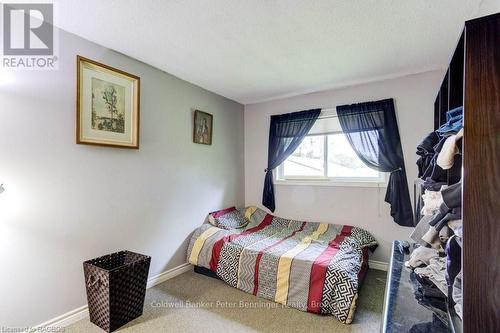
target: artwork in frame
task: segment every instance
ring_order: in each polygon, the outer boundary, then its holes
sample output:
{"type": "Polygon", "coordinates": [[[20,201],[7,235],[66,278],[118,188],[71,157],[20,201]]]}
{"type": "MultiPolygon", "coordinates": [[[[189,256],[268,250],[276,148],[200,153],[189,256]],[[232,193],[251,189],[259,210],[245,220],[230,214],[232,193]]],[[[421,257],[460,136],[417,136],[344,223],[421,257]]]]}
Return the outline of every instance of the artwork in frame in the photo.
{"type": "Polygon", "coordinates": [[[139,149],[139,115],[140,93],[140,77],[77,55],[77,127],[76,140],[78,144],[87,144],[139,149]]]}
{"type": "Polygon", "coordinates": [[[194,126],[193,141],[196,143],[210,145],[212,144],[213,115],[199,110],[195,110],[194,117],[194,126]]]}

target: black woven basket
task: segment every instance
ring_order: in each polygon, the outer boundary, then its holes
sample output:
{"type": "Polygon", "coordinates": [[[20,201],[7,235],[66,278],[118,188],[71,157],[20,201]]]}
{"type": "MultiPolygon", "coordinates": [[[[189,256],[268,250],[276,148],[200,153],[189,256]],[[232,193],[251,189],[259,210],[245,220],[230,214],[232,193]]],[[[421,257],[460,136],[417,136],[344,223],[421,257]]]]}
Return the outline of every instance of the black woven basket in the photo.
{"type": "Polygon", "coordinates": [[[128,251],[121,251],[83,262],[83,264],[90,318],[91,322],[108,332],[112,332],[132,320],[142,315],[149,269],[151,257],[144,255],[128,251]]]}

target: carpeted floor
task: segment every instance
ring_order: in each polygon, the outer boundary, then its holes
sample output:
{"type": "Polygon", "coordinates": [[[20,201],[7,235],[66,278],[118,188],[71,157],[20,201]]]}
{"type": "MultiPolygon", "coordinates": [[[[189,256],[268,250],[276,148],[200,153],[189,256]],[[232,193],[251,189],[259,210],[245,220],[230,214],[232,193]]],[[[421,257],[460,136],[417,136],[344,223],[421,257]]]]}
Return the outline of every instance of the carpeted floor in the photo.
{"type": "MultiPolygon", "coordinates": [[[[273,302],[262,299],[233,288],[221,281],[191,272],[185,273],[147,290],[144,312],[143,316],[127,324],[116,332],[130,333],[134,332],[218,332],[341,332],[379,332],[381,319],[386,277],[386,272],[374,270],[369,270],[364,283],[361,288],[354,320],[351,325],[345,325],[339,322],[332,316],[323,316],[299,311],[295,309],[283,307],[273,302]]],[[[69,333],[92,332],[100,333],[105,332],[85,319],[78,322],[66,328],[65,332],[69,333]]]]}

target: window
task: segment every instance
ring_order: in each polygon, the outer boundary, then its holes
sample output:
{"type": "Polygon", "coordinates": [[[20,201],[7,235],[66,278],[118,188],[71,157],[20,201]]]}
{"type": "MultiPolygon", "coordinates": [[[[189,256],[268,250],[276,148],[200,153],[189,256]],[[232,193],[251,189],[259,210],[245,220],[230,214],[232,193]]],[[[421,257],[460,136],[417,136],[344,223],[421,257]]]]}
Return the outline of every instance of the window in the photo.
{"type": "Polygon", "coordinates": [[[351,147],[346,137],[342,132],[338,119],[333,111],[323,111],[320,117],[297,149],[278,168],[276,180],[280,182],[311,184],[306,181],[314,181],[314,183],[323,185],[328,184],[332,185],[339,184],[345,185],[349,183],[353,185],[357,183],[376,185],[386,182],[384,174],[368,167],[362,162],[351,147]]]}

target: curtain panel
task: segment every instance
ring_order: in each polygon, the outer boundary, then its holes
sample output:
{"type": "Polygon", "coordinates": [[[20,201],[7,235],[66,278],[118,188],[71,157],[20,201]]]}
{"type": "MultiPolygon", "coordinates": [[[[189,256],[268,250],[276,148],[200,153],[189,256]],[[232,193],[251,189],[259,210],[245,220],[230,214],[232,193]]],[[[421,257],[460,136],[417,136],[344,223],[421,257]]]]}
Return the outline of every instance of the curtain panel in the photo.
{"type": "Polygon", "coordinates": [[[273,170],[286,160],[297,148],[306,136],[320,114],[321,109],[312,109],[310,110],[271,116],[268,152],[268,163],[265,176],[262,204],[272,212],[275,212],[275,202],[273,178],[273,170]]]}
{"type": "Polygon", "coordinates": [[[403,226],[414,226],[413,216],[400,137],[395,112],[393,99],[386,99],[380,101],[338,106],[337,113],[342,129],[348,141],[360,159],[369,167],[381,172],[390,173],[385,200],[391,207],[391,215],[396,223],[403,226]]]}

